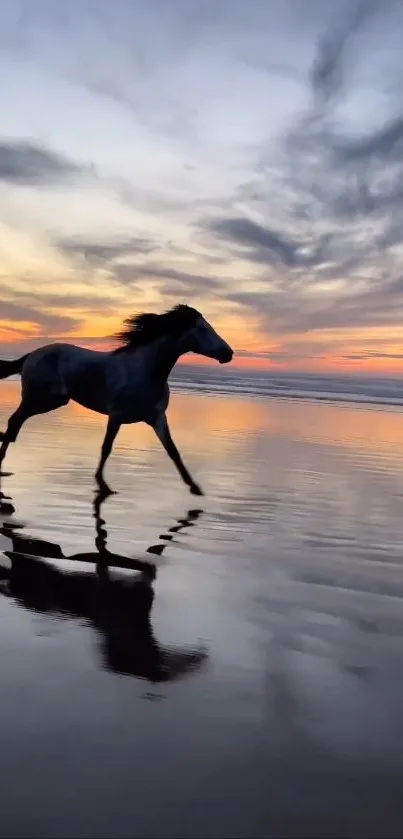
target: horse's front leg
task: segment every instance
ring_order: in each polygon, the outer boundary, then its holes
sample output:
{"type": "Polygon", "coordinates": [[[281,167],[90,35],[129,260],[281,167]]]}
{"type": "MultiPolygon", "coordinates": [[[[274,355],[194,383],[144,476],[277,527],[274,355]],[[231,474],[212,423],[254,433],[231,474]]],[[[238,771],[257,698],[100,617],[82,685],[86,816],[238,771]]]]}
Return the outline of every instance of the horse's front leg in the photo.
{"type": "Polygon", "coordinates": [[[195,482],[185,466],[171,436],[166,416],[164,413],[159,415],[153,425],[154,430],[157,436],[168,455],[172,460],[184,482],[190,489],[191,493],[195,495],[202,496],[203,492],[195,482]]]}

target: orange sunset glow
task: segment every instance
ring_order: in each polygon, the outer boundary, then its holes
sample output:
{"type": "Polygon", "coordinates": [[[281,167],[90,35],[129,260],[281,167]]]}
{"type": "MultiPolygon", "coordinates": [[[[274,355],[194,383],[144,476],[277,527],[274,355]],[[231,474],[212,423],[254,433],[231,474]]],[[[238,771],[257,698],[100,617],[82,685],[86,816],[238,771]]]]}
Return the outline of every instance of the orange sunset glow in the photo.
{"type": "MultiPolygon", "coordinates": [[[[312,352],[312,336],[310,336],[310,357],[304,356],[302,339],[298,336],[292,336],[289,343],[276,340],[274,334],[271,342],[262,332],[259,336],[259,329],[255,318],[255,335],[252,323],[249,332],[241,317],[228,316],[224,314],[210,321],[236,351],[232,364],[236,369],[260,371],[289,370],[337,374],[362,372],[368,374],[400,375],[403,369],[403,344],[383,338],[376,330],[374,335],[368,332],[356,333],[352,336],[344,336],[342,331],[338,334],[331,334],[329,351],[312,352]],[[301,353],[300,359],[293,347],[296,340],[301,353]],[[377,350],[373,351],[374,338],[377,350]]],[[[17,356],[26,345],[32,347],[55,341],[65,341],[100,350],[107,350],[115,346],[111,338],[119,328],[123,319],[131,310],[122,308],[121,316],[92,317],[83,313],[83,324],[65,334],[41,334],[41,329],[32,321],[15,321],[12,325],[4,320],[0,321],[0,344],[4,345],[7,356],[17,356]]],[[[217,363],[200,356],[190,354],[181,359],[180,363],[213,366],[217,363]]],[[[77,311],[66,306],[61,313],[60,308],[56,314],[69,318],[75,315],[77,311]]],[[[161,306],[155,305],[149,308],[153,311],[162,311],[161,306]]]]}

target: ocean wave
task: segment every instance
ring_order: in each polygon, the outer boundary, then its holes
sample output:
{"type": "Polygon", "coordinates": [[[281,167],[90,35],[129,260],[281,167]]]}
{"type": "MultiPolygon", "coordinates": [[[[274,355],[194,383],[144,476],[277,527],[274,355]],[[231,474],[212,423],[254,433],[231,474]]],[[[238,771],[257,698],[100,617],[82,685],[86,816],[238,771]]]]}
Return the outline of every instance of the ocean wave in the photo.
{"type": "Polygon", "coordinates": [[[357,377],[338,377],[313,375],[259,374],[235,371],[231,372],[227,371],[222,375],[208,369],[201,370],[192,368],[177,367],[170,381],[171,389],[196,393],[204,392],[214,395],[243,396],[262,398],[300,399],[298,400],[392,406],[398,408],[403,407],[403,379],[385,379],[357,377]]]}

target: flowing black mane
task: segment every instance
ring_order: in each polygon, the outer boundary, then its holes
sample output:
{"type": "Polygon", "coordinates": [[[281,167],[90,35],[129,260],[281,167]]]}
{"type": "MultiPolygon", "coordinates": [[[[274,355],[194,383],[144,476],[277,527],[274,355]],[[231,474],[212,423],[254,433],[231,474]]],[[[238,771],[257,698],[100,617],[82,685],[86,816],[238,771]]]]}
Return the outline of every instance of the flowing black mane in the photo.
{"type": "Polygon", "coordinates": [[[148,313],[141,313],[131,316],[124,321],[124,328],[114,336],[120,345],[115,352],[148,344],[161,337],[175,334],[179,334],[192,327],[201,315],[197,310],[186,305],[181,304],[162,314],[148,313]]]}

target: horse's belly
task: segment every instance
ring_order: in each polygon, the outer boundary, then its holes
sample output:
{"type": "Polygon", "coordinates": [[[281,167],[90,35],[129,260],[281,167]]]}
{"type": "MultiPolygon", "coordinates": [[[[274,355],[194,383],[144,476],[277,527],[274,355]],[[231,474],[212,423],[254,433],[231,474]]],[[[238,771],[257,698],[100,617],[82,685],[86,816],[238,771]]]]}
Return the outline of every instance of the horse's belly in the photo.
{"type": "Polygon", "coordinates": [[[71,399],[87,409],[103,414],[109,414],[109,407],[105,396],[106,386],[105,369],[104,365],[94,363],[89,371],[88,367],[81,372],[76,370],[69,383],[69,394],[71,399]]]}
{"type": "Polygon", "coordinates": [[[147,406],[145,402],[139,400],[131,395],[119,394],[114,401],[113,412],[123,424],[128,424],[147,421],[147,406]]]}
{"type": "Polygon", "coordinates": [[[113,402],[113,411],[123,424],[142,422],[153,424],[156,414],[161,413],[161,406],[163,402],[162,410],[164,410],[167,403],[165,393],[161,394],[159,389],[157,390],[146,382],[138,384],[136,388],[130,383],[122,387],[116,392],[113,402]]]}
{"type": "Polygon", "coordinates": [[[109,411],[107,410],[103,401],[99,399],[96,395],[88,394],[78,394],[76,395],[71,395],[71,399],[78,404],[87,409],[104,415],[108,415],[109,411]]]}

